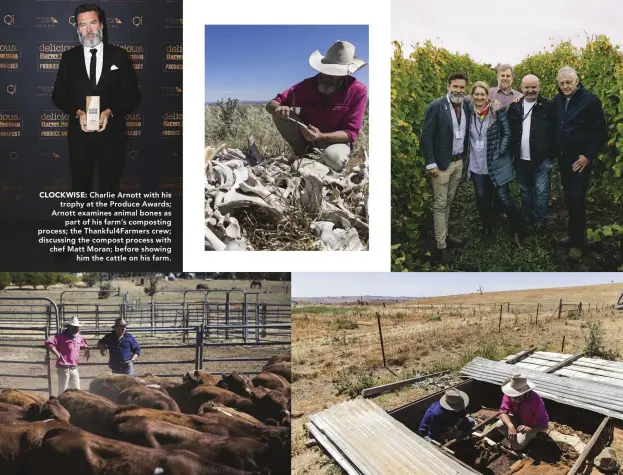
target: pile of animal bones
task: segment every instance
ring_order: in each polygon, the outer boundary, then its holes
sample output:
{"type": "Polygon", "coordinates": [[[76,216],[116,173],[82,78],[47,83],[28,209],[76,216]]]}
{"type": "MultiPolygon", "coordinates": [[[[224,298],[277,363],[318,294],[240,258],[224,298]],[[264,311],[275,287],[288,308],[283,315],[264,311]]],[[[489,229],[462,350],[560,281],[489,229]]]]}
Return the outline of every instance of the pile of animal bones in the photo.
{"type": "Polygon", "coordinates": [[[206,168],[206,179],[205,238],[206,250],[231,250],[235,251],[254,250],[247,242],[236,215],[241,210],[261,214],[262,219],[270,219],[276,223],[287,218],[287,210],[294,206],[302,206],[305,211],[315,218],[311,227],[317,237],[316,245],[318,250],[367,250],[360,238],[368,240],[368,185],[369,181],[367,156],[364,164],[354,166],[348,173],[337,173],[321,163],[308,157],[298,158],[291,164],[284,155],[264,159],[254,165],[244,153],[237,149],[207,147],[205,152],[206,168]]]}

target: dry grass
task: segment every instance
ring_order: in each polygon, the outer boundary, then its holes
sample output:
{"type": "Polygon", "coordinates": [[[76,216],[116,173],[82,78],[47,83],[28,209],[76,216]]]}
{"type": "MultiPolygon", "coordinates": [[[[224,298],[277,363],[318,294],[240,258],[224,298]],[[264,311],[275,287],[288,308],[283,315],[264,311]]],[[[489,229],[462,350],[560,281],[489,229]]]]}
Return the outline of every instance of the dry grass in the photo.
{"type": "MultiPolygon", "coordinates": [[[[249,136],[253,135],[258,151],[262,157],[275,157],[283,154],[290,160],[294,160],[295,156],[287,143],[278,132],[271,117],[265,110],[263,105],[239,105],[233,112],[230,123],[223,123],[218,106],[205,106],[205,145],[218,146],[224,143],[229,148],[237,148],[245,153],[249,152],[249,136]]],[[[280,202],[285,210],[282,217],[278,220],[262,214],[258,214],[256,210],[240,213],[239,218],[243,236],[255,250],[301,251],[316,250],[318,240],[310,226],[318,218],[305,211],[297,200],[291,198],[280,202]]],[[[368,144],[369,133],[368,126],[368,112],[366,108],[363,124],[348,165],[345,171],[347,173],[355,166],[364,162],[363,148],[369,151],[368,144]]],[[[367,245],[368,236],[360,235],[362,242],[367,245]]],[[[367,195],[369,191],[366,187],[360,190],[367,195]]],[[[310,158],[319,160],[311,153],[310,158]]],[[[344,200],[349,204],[349,196],[344,200]]]]}
{"type": "MultiPolygon", "coordinates": [[[[565,340],[565,353],[578,353],[584,351],[587,322],[600,322],[604,330],[603,340],[605,348],[620,352],[623,348],[623,334],[619,331],[621,312],[617,315],[612,309],[586,312],[580,317],[568,318],[564,311],[560,320],[542,312],[535,326],[536,302],[547,302],[550,295],[578,295],[575,289],[548,289],[524,294],[513,293],[514,297],[526,305],[526,312],[518,308],[502,314],[502,332],[498,332],[499,308],[468,308],[457,305],[443,305],[442,298],[432,299],[434,306],[420,307],[389,306],[385,309],[365,307],[323,305],[293,308],[293,411],[304,414],[293,422],[293,473],[335,473],[335,465],[328,462],[320,449],[307,449],[304,445],[307,435],[304,427],[309,415],[349,398],[362,380],[369,386],[405,379],[414,375],[447,370],[457,370],[477,355],[495,360],[533,345],[540,350],[560,352],[563,336],[565,340]],[[389,370],[383,367],[376,317],[377,310],[381,312],[385,351],[389,370]],[[357,329],[337,329],[333,323],[338,316],[357,322],[357,329]]],[[[378,397],[374,401],[385,409],[392,409],[417,399],[433,391],[420,388],[409,387],[378,397]]],[[[609,301],[616,298],[617,292],[596,286],[591,294],[609,301]]],[[[482,301],[491,301],[492,295],[485,294],[482,301]]],[[[514,301],[508,296],[504,299],[499,295],[500,301],[514,301]]],[[[457,302],[446,297],[446,302],[457,302]]]]}

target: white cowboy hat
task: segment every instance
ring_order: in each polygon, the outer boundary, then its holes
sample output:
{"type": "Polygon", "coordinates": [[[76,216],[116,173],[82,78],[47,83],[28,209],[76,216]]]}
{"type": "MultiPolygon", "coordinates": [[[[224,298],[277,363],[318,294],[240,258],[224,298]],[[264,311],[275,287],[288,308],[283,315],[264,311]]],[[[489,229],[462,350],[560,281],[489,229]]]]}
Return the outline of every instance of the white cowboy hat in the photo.
{"type": "Polygon", "coordinates": [[[122,318],[116,318],[114,324],[112,327],[113,329],[119,326],[127,327],[127,325],[126,321],[122,318]]]}
{"type": "Polygon", "coordinates": [[[81,322],[79,321],[78,317],[74,316],[69,320],[65,321],[64,326],[73,326],[78,327],[82,326],[81,322]]]}
{"type": "Polygon", "coordinates": [[[507,395],[511,397],[517,397],[530,391],[535,387],[535,384],[529,381],[523,376],[519,374],[513,375],[510,381],[502,386],[502,392],[507,395]]]}
{"type": "Polygon", "coordinates": [[[337,41],[329,48],[325,56],[324,56],[317,50],[312,53],[309,59],[309,64],[318,71],[327,75],[334,76],[346,76],[354,73],[366,65],[366,62],[354,55],[355,49],[354,45],[346,41],[337,41]]]}
{"type": "Polygon", "coordinates": [[[440,398],[440,405],[444,408],[451,411],[457,411],[465,409],[469,402],[469,398],[466,393],[455,388],[451,388],[445,391],[445,395],[440,398]]]}

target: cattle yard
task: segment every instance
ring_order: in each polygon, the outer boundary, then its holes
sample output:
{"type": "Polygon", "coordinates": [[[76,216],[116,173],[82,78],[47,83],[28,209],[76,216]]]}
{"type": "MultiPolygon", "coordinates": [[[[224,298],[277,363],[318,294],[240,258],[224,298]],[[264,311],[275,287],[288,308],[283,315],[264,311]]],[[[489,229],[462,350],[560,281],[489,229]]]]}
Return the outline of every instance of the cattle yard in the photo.
{"type": "MultiPolygon", "coordinates": [[[[458,371],[476,356],[498,361],[533,345],[537,350],[579,355],[585,351],[586,339],[595,324],[601,325],[601,347],[615,353],[623,351],[623,336],[620,331],[620,314],[612,307],[621,289],[616,285],[582,287],[433,298],[407,302],[367,305],[316,305],[300,303],[293,307],[293,417],[293,474],[315,473],[326,474],[342,473],[340,468],[319,448],[309,447],[306,443],[309,436],[305,427],[310,415],[341,402],[349,400],[365,388],[394,382],[421,375],[449,371],[443,375],[418,382],[376,397],[373,402],[388,412],[460,382],[458,371]],[[377,311],[380,317],[384,351],[387,367],[383,366],[383,356],[379,335],[377,311]],[[582,301],[582,312],[577,308],[582,301]]],[[[612,445],[618,454],[623,454],[623,432],[615,427],[612,445]]]]}

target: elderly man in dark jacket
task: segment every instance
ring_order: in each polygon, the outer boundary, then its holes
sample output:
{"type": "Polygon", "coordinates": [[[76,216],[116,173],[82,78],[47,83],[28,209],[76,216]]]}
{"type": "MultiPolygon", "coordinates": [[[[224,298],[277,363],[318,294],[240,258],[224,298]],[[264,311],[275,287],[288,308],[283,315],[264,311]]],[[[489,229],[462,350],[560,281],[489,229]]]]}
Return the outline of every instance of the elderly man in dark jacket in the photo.
{"type": "Polygon", "coordinates": [[[522,200],[524,217],[528,223],[533,224],[538,231],[544,230],[547,221],[551,183],[551,171],[553,167],[553,160],[556,155],[556,111],[553,101],[544,97],[540,93],[541,86],[538,77],[534,75],[528,75],[523,78],[521,86],[524,95],[522,99],[509,105],[507,116],[511,132],[510,150],[517,173],[517,179],[522,200]]]}
{"type": "Polygon", "coordinates": [[[557,142],[559,150],[559,164],[566,205],[569,216],[568,229],[568,238],[562,243],[570,245],[569,258],[578,261],[582,256],[585,244],[586,206],[586,193],[593,161],[596,160],[607,138],[607,131],[601,101],[581,85],[575,70],[570,67],[563,67],[558,73],[559,92],[554,99],[557,115],[557,142]]]}
{"type": "Polygon", "coordinates": [[[446,248],[448,244],[457,247],[463,244],[462,240],[447,236],[447,232],[450,207],[463,171],[463,161],[466,157],[469,145],[470,115],[470,106],[468,101],[464,100],[467,78],[464,74],[453,74],[448,81],[448,93],[429,104],[425,112],[421,135],[421,146],[424,156],[427,169],[432,181],[433,191],[433,215],[435,235],[440,260],[442,264],[450,264],[450,257],[446,248]]]}

